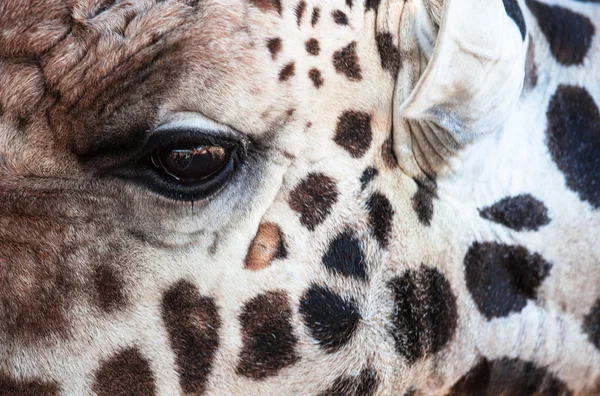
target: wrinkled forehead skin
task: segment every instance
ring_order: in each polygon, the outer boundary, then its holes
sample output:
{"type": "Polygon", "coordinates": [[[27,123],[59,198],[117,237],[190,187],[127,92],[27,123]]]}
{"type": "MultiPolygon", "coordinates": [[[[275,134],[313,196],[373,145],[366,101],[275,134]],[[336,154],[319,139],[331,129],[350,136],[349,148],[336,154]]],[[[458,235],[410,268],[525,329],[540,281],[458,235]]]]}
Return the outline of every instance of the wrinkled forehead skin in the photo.
{"type": "MultiPolygon", "coordinates": [[[[113,179],[104,179],[99,187],[97,177],[134,159],[153,129],[174,117],[187,118],[196,113],[249,137],[263,162],[250,170],[272,176],[267,169],[274,162],[280,177],[292,163],[303,164],[346,158],[356,144],[364,163],[371,161],[390,129],[393,76],[398,64],[397,35],[401,4],[383,8],[378,17],[375,6],[358,4],[347,16],[328,2],[316,7],[269,1],[248,2],[228,1],[179,2],[130,1],[10,1],[2,4],[2,47],[0,54],[1,99],[3,118],[0,145],[8,184],[13,176],[25,184],[52,181],[67,189],[85,180],[77,194],[105,195],[113,190],[120,206],[139,200],[135,215],[148,206],[168,207],[167,212],[152,217],[183,221],[180,206],[113,179]],[[349,128],[360,128],[369,116],[373,136],[331,144],[341,113],[352,112],[346,123],[349,128]]],[[[257,191],[273,183],[250,178],[240,181],[240,188],[256,187],[257,191]]],[[[209,202],[196,203],[195,219],[215,210],[209,202]]],[[[245,206],[258,202],[258,196],[237,196],[228,206],[242,199],[245,206]]],[[[232,220],[222,213],[221,221],[232,220]]],[[[143,221],[150,220],[144,210],[143,221]]]]}
{"type": "MultiPolygon", "coordinates": [[[[3,21],[2,76],[4,80],[3,99],[5,107],[18,99],[21,109],[4,109],[21,125],[36,122],[36,127],[26,128],[30,136],[43,134],[47,144],[81,162],[97,159],[103,164],[109,161],[103,155],[131,150],[143,140],[144,133],[176,112],[196,112],[259,140],[284,139],[273,147],[301,150],[302,132],[318,113],[320,124],[330,123],[333,130],[338,114],[351,94],[358,110],[376,111],[389,117],[392,77],[382,69],[374,41],[378,22],[389,36],[392,28],[385,26],[387,20],[398,22],[399,5],[377,20],[377,13],[352,12],[337,23],[327,3],[314,8],[264,1],[256,3],[231,1],[181,2],[121,1],[116,3],[87,1],[65,2],[32,2],[4,2],[3,21]],[[292,145],[284,136],[291,135],[292,145]]],[[[62,167],[58,160],[39,158],[41,172],[62,167]]],[[[374,121],[385,130],[385,121],[382,114],[374,121]]],[[[397,59],[386,59],[388,68],[393,68],[397,59]]],[[[321,130],[310,138],[327,138],[321,130]]],[[[385,44],[392,46],[396,36],[390,36],[385,44]]]]}

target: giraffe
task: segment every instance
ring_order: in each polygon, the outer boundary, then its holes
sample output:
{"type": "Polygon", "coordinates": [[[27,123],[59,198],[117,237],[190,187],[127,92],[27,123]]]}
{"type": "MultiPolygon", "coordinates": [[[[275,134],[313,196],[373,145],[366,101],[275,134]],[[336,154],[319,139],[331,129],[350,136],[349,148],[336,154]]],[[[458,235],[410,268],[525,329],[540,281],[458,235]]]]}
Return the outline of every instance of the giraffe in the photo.
{"type": "Polygon", "coordinates": [[[7,395],[472,395],[600,395],[600,38],[600,5],[597,0],[364,0],[3,0],[0,4],[0,394],[7,395]]]}

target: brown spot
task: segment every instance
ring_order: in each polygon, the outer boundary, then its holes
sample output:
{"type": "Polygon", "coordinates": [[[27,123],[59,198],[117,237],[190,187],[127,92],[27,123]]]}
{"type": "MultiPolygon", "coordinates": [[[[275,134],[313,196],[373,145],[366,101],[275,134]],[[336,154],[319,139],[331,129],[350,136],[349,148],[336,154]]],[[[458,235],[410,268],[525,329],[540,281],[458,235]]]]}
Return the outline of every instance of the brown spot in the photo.
{"type": "Polygon", "coordinates": [[[292,117],[295,112],[295,109],[291,108],[293,109],[288,109],[286,112],[286,114],[288,118],[292,117]]]}
{"type": "Polygon", "coordinates": [[[373,234],[382,247],[388,247],[390,236],[392,229],[394,211],[391,202],[385,196],[378,192],[376,192],[371,195],[366,203],[369,213],[369,222],[371,226],[373,234]]]}
{"type": "Polygon", "coordinates": [[[333,383],[329,389],[319,394],[319,396],[371,396],[375,394],[379,385],[379,380],[376,372],[372,369],[364,369],[357,375],[350,375],[338,377],[333,383]]]}
{"type": "Polygon", "coordinates": [[[202,394],[206,389],[208,378],[211,372],[215,355],[219,345],[219,331],[221,323],[217,307],[213,298],[201,296],[196,286],[189,281],[181,280],[172,286],[165,294],[162,301],[162,318],[165,323],[172,348],[176,356],[175,361],[179,375],[179,381],[184,392],[189,393],[202,394]]]}
{"type": "Polygon", "coordinates": [[[585,87],[573,85],[565,85],[561,84],[557,88],[549,103],[547,111],[547,118],[546,143],[553,160],[565,177],[566,185],[570,190],[576,192],[581,200],[587,201],[593,208],[600,209],[600,155],[600,110],[595,100],[585,87]]]}
{"type": "Polygon", "coordinates": [[[352,81],[360,81],[362,78],[362,74],[361,70],[356,52],[356,42],[352,42],[340,50],[336,51],[333,55],[333,64],[337,72],[343,74],[352,81]]]}
{"type": "Polygon", "coordinates": [[[534,88],[537,84],[538,75],[537,74],[537,67],[535,61],[535,47],[534,42],[532,37],[530,35],[529,40],[529,44],[527,52],[525,67],[525,72],[524,87],[526,90],[530,90],[534,88]]]}
{"type": "Polygon", "coordinates": [[[378,170],[376,168],[372,167],[367,167],[363,172],[360,178],[361,186],[361,191],[364,191],[365,189],[378,174],[378,170]]]}
{"type": "Polygon", "coordinates": [[[265,222],[260,224],[256,235],[250,245],[244,264],[244,268],[255,271],[263,269],[269,266],[274,259],[284,259],[287,255],[287,250],[285,244],[285,237],[280,227],[275,223],[265,222]]]}
{"type": "Polygon", "coordinates": [[[346,0],[346,5],[350,8],[352,8],[353,4],[353,0],[346,0]]]}
{"type": "Polygon", "coordinates": [[[300,1],[297,6],[295,10],[295,13],[297,21],[297,25],[300,26],[302,18],[306,9],[306,7],[307,5],[305,1],[300,1]]]}
{"type": "Polygon", "coordinates": [[[381,149],[382,157],[384,163],[388,169],[392,169],[398,166],[398,163],[395,154],[393,150],[393,146],[391,136],[384,141],[381,149]]]}
{"type": "Polygon", "coordinates": [[[133,347],[122,351],[101,364],[95,375],[95,379],[92,388],[99,396],[105,396],[154,395],[156,392],[154,378],[148,362],[142,355],[137,347],[133,347]]]}
{"type": "Polygon", "coordinates": [[[365,12],[372,10],[376,12],[378,12],[378,8],[381,0],[366,0],[365,3],[365,12]]]}
{"type": "Polygon", "coordinates": [[[298,311],[302,317],[304,323],[311,335],[322,349],[327,353],[335,353],[351,342],[358,330],[362,317],[360,313],[355,299],[341,296],[326,286],[321,286],[313,283],[304,293],[299,302],[298,311]]]}
{"type": "Polygon", "coordinates": [[[437,185],[435,181],[427,178],[423,178],[414,180],[417,185],[417,191],[412,198],[412,204],[420,222],[424,225],[429,226],[431,222],[434,210],[433,199],[437,197],[437,185]]]}
{"type": "Polygon", "coordinates": [[[123,281],[114,268],[107,264],[100,264],[95,270],[93,274],[93,282],[95,287],[97,300],[98,304],[102,310],[108,313],[112,312],[116,309],[120,309],[124,307],[125,303],[125,298],[123,294],[123,281]]]}
{"type": "Polygon", "coordinates": [[[540,228],[550,223],[550,219],[548,216],[548,210],[544,203],[534,197],[530,194],[522,194],[515,196],[509,196],[502,199],[492,205],[479,210],[480,216],[484,218],[506,226],[517,231],[536,231],[540,228]]]}
{"type": "Polygon", "coordinates": [[[282,48],[282,41],[281,39],[277,37],[278,38],[272,38],[267,41],[267,47],[270,53],[273,60],[275,60],[277,57],[282,48]]]}
{"type": "Polygon", "coordinates": [[[393,76],[396,76],[398,72],[400,64],[400,57],[398,48],[394,44],[393,37],[390,33],[386,32],[381,32],[376,34],[376,40],[382,68],[391,72],[393,76]]]}
{"type": "Polygon", "coordinates": [[[315,68],[314,68],[309,71],[309,77],[312,81],[314,85],[317,89],[321,87],[323,85],[324,81],[319,70],[315,68]]]}
{"type": "Polygon", "coordinates": [[[530,300],[536,300],[539,288],[550,273],[552,265],[537,253],[530,252],[525,247],[518,245],[510,245],[493,242],[474,242],[469,248],[464,258],[466,285],[479,311],[489,320],[502,317],[506,317],[515,312],[521,312],[530,300]]]}
{"type": "Polygon", "coordinates": [[[340,10],[336,10],[332,12],[332,16],[335,23],[341,25],[348,25],[348,19],[346,14],[340,10]]]}
{"type": "Polygon", "coordinates": [[[320,224],[324,221],[329,214],[334,203],[337,202],[338,192],[335,182],[330,177],[320,173],[310,173],[291,191],[289,201],[290,207],[295,211],[300,213],[300,223],[312,231],[320,224]]]}
{"type": "Polygon", "coordinates": [[[536,19],[541,30],[544,34],[550,45],[551,53],[560,64],[567,66],[582,64],[589,51],[595,32],[595,27],[593,22],[586,16],[557,5],[548,5],[535,0],[526,0],[527,5],[536,19]]]}
{"type": "Polygon", "coordinates": [[[572,391],[546,367],[542,366],[538,367],[534,363],[515,358],[505,358],[495,360],[481,359],[474,367],[452,386],[447,396],[478,395],[546,395],[569,396],[573,395],[572,391]]]}
{"type": "Polygon", "coordinates": [[[316,56],[318,55],[320,51],[320,47],[318,39],[312,38],[305,42],[305,47],[307,52],[312,55],[316,56]]]}
{"type": "Polygon", "coordinates": [[[24,379],[21,380],[7,377],[5,374],[0,373],[0,395],[12,396],[10,395],[19,396],[53,396],[59,394],[59,388],[55,382],[43,382],[38,380],[24,379]]]}
{"type": "Polygon", "coordinates": [[[584,317],[583,326],[582,324],[583,329],[588,336],[589,341],[600,351],[600,296],[594,304],[588,314],[584,317]]]}
{"type": "Polygon", "coordinates": [[[277,374],[281,369],[293,365],[300,359],[295,350],[297,341],[291,321],[292,317],[292,311],[288,297],[283,291],[270,291],[253,298],[245,304],[239,318],[242,331],[242,340],[243,344],[237,369],[237,374],[256,379],[263,379],[277,374]]]}
{"type": "Polygon", "coordinates": [[[282,68],[279,74],[279,80],[281,81],[285,81],[294,76],[295,72],[295,64],[294,62],[290,62],[282,68]]]}
{"type": "Polygon", "coordinates": [[[388,286],[394,294],[394,308],[390,317],[392,326],[389,330],[394,339],[397,353],[403,357],[411,364],[428,355],[437,353],[450,343],[455,334],[458,320],[456,297],[446,276],[435,268],[423,265],[419,268],[406,271],[399,277],[395,277],[388,282],[388,286]]]}
{"type": "Polygon", "coordinates": [[[253,5],[260,9],[261,11],[265,12],[272,11],[276,11],[280,16],[282,13],[282,8],[281,1],[279,0],[250,0],[249,2],[253,5]]]}
{"type": "Polygon", "coordinates": [[[350,153],[353,158],[359,158],[363,156],[370,147],[372,139],[371,122],[371,117],[368,113],[350,110],[343,112],[338,119],[334,141],[340,146],[350,153]]]}
{"type": "Polygon", "coordinates": [[[316,7],[313,10],[312,16],[311,19],[311,26],[313,27],[317,24],[320,17],[320,8],[316,7]]]}

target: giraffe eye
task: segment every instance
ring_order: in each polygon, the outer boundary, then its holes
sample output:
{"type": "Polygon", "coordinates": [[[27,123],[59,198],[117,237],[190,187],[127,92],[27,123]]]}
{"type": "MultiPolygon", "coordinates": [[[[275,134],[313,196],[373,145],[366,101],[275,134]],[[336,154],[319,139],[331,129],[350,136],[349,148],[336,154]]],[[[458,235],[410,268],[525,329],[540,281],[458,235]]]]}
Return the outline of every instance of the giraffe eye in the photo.
{"type": "Polygon", "coordinates": [[[198,114],[181,112],[171,116],[171,119],[148,133],[148,137],[133,160],[111,170],[112,175],[128,180],[163,196],[178,201],[197,201],[211,198],[227,187],[240,170],[245,167],[248,156],[248,148],[254,144],[247,136],[228,127],[209,120],[198,114]]]}
{"type": "Polygon", "coordinates": [[[231,149],[212,145],[183,145],[166,148],[160,148],[154,151],[150,156],[150,160],[155,167],[178,182],[184,184],[189,184],[200,183],[218,174],[227,164],[231,157],[231,149]]]}

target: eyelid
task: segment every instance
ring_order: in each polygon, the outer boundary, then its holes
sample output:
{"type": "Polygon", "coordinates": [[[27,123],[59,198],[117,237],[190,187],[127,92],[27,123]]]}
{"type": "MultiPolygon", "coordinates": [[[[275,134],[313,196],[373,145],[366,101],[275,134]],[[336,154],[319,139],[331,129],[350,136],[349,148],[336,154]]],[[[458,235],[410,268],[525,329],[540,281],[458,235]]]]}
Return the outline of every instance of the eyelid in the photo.
{"type": "Polygon", "coordinates": [[[166,116],[154,129],[154,131],[160,131],[166,129],[184,129],[188,128],[195,129],[201,129],[209,131],[219,131],[227,133],[235,133],[232,128],[224,124],[219,123],[203,116],[201,114],[189,112],[179,112],[166,116]]]}
{"type": "Polygon", "coordinates": [[[161,146],[184,144],[201,144],[240,149],[244,155],[251,141],[245,135],[235,131],[226,125],[219,124],[194,113],[179,113],[175,119],[172,117],[156,127],[151,132],[146,143],[143,155],[161,146]]]}

